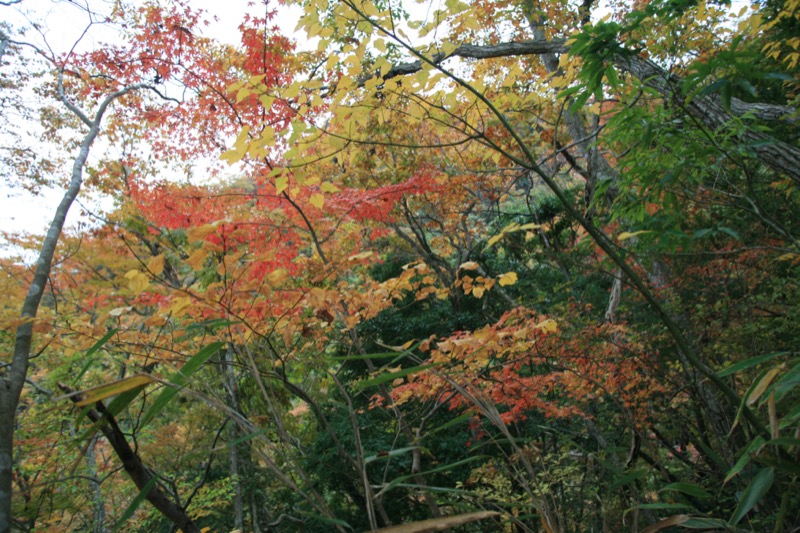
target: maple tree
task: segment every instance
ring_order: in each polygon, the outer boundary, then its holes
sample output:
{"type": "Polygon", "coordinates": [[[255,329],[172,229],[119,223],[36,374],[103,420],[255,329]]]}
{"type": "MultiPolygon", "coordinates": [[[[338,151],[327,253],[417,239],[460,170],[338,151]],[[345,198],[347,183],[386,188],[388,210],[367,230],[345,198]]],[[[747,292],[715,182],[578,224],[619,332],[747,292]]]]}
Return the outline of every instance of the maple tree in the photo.
{"type": "MultiPolygon", "coordinates": [[[[799,16],[797,2],[769,2],[733,13],[722,2],[616,2],[603,20],[591,2],[447,2],[421,21],[394,2],[305,2],[301,25],[318,49],[290,57],[291,42],[270,27],[271,16],[244,19],[241,48],[222,46],[200,36],[198,16],[181,4],[113,12],[127,23],[126,44],[75,56],[62,87],[87,103],[134,83],[149,86],[121,96],[105,130],[113,143],[145,143],[156,166],[130,147],[121,160],[102,160],[91,168],[91,184],[115,194],[117,204],[97,228],[61,238],[37,320],[37,358],[21,406],[14,472],[16,512],[31,528],[46,524],[68,529],[119,523],[151,531],[167,521],[184,530],[268,528],[287,531],[372,530],[404,523],[409,530],[456,526],[513,531],[663,530],[669,527],[788,530],[796,526],[797,330],[796,109],[797,43],[788,38],[799,16]],[[217,185],[184,185],[160,177],[207,154],[238,165],[239,179],[217,185]],[[179,81],[194,97],[163,103],[167,79],[179,81]],[[52,410],[59,386],[85,414],[67,418],[65,398],[52,410]],[[73,495],[62,485],[78,468],[88,481],[73,495]],[[75,450],[66,455],[43,455],[41,448],[75,450]],[[159,512],[138,507],[146,497],[159,512]],[[120,466],[136,481],[129,489],[120,466]]],[[[3,284],[20,287],[29,274],[19,263],[5,260],[3,284]]]]}

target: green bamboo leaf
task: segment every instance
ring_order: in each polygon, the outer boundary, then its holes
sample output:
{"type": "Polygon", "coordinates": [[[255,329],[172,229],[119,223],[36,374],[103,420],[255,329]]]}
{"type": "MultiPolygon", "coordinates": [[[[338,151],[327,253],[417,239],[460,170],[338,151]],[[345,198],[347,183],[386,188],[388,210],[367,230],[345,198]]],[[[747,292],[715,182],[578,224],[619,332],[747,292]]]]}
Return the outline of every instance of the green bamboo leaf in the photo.
{"type": "Polygon", "coordinates": [[[634,509],[664,510],[672,510],[690,509],[694,508],[686,504],[666,503],[648,503],[635,506],[634,509]]]}
{"type": "Polygon", "coordinates": [[[800,364],[796,365],[787,372],[774,384],[775,401],[779,401],[788,393],[800,384],[800,364]]]}
{"type": "Polygon", "coordinates": [[[423,533],[433,531],[442,531],[489,518],[499,517],[500,513],[496,511],[481,511],[476,512],[436,518],[413,522],[400,525],[383,528],[376,530],[376,533],[423,533]]]}
{"type": "Polygon", "coordinates": [[[142,418],[140,427],[143,428],[159,413],[163,410],[166,406],[188,382],[188,378],[202,366],[207,360],[218,352],[226,344],[221,342],[215,342],[202,349],[181,367],[170,379],[171,386],[165,387],[159,396],[150,407],[142,418]]]}
{"type": "Polygon", "coordinates": [[[713,496],[702,487],[694,483],[682,482],[675,482],[667,485],[658,491],[660,492],[665,491],[673,491],[680,492],[699,499],[707,499],[713,496]]]}
{"type": "Polygon", "coordinates": [[[364,463],[368,464],[377,460],[386,459],[393,457],[399,456],[420,448],[419,446],[411,446],[378,453],[364,458],[364,463]]]}
{"type": "Polygon", "coordinates": [[[86,352],[86,357],[90,356],[97,352],[102,346],[106,344],[109,339],[118,331],[118,328],[114,328],[109,331],[88,350],[86,352]]]}
{"type": "Polygon", "coordinates": [[[734,526],[753,508],[770,489],[774,480],[774,469],[771,467],[761,469],[752,479],[745,490],[729,522],[734,526]]]}
{"type": "Polygon", "coordinates": [[[375,497],[379,497],[404,482],[417,476],[423,476],[449,470],[465,464],[468,464],[480,460],[484,460],[487,456],[475,456],[452,463],[450,463],[416,474],[410,474],[397,477],[382,487],[375,497]]]}
{"type": "Polygon", "coordinates": [[[723,520],[699,517],[694,517],[679,525],[683,528],[707,530],[720,529],[726,531],[730,529],[728,523],[723,520]]]}
{"type": "Polygon", "coordinates": [[[441,425],[437,426],[430,431],[425,434],[426,439],[427,438],[435,434],[450,428],[450,427],[466,422],[470,420],[475,416],[474,413],[470,413],[468,412],[452,419],[446,422],[441,425]]]}
{"type": "Polygon", "coordinates": [[[380,374],[374,377],[357,383],[355,388],[360,391],[361,390],[388,382],[394,381],[396,379],[407,376],[414,373],[420,372],[434,366],[433,362],[428,364],[411,367],[395,372],[388,372],[380,374]]]}
{"type": "Polygon", "coordinates": [[[88,370],[91,365],[96,359],[92,357],[101,347],[105,345],[118,330],[118,327],[110,330],[90,348],[85,352],[85,362],[73,381],[74,385],[78,383],[88,370]]]}
{"type": "Polygon", "coordinates": [[[774,352],[758,356],[744,360],[725,368],[717,373],[721,378],[755,366],[773,358],[790,354],[792,352],[782,351],[780,352],[774,352]]]}
{"type": "Polygon", "coordinates": [[[625,485],[642,477],[646,474],[646,471],[642,469],[638,470],[635,470],[628,473],[617,479],[613,482],[609,488],[609,490],[613,491],[625,485]]]}
{"type": "Polygon", "coordinates": [[[800,475],[800,464],[792,460],[779,458],[771,454],[763,454],[753,459],[763,466],[771,467],[785,474],[790,473],[794,475],[800,475]]]}
{"type": "Polygon", "coordinates": [[[766,442],[767,446],[773,445],[778,446],[783,446],[788,448],[793,447],[800,447],[800,439],[796,438],[788,437],[780,437],[778,438],[772,439],[766,442]]]}
{"type": "Polygon", "coordinates": [[[145,499],[147,495],[154,485],[157,479],[154,475],[149,480],[137,495],[131,502],[112,529],[112,533],[118,531],[124,526],[128,519],[132,517],[135,512],[145,499]]]}
{"type": "Polygon", "coordinates": [[[754,453],[762,447],[765,443],[765,439],[759,436],[758,436],[748,445],[737,462],[728,472],[723,482],[726,483],[735,476],[750,462],[752,453],[754,453]]]}
{"type": "Polygon", "coordinates": [[[353,527],[347,522],[343,520],[325,516],[318,514],[300,510],[298,514],[305,516],[317,521],[327,524],[343,527],[353,531],[353,527]]]}

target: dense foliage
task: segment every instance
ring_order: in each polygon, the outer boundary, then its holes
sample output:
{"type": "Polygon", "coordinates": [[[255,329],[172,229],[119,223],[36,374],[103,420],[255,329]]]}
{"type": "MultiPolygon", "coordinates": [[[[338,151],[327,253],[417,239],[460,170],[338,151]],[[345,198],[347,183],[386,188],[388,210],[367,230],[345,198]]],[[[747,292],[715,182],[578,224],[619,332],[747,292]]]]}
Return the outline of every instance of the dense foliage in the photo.
{"type": "Polygon", "coordinates": [[[203,34],[204,14],[178,1],[87,6],[88,32],[112,30],[117,40],[60,53],[38,43],[26,30],[0,24],[4,113],[34,89],[45,104],[19,113],[42,124],[42,143],[69,140],[53,159],[26,148],[23,128],[9,129],[2,152],[2,176],[31,192],[72,176],[49,235],[3,235],[20,257],[4,257],[0,382],[0,531],[366,531],[407,523],[407,531],[665,531],[793,531],[800,526],[800,373],[799,200],[800,1],[776,0],[741,6],[722,1],[610,1],[602,10],[592,1],[480,0],[411,5],[385,0],[303,0],[299,28],[314,49],[302,51],[275,26],[275,11],[242,19],[240,46],[225,45],[203,34]],[[81,185],[115,203],[89,227],[62,232],[63,220],[81,185]],[[101,157],[86,158],[97,137],[108,147],[101,157]],[[222,160],[236,179],[217,179],[222,160]],[[32,268],[22,259],[39,254],[32,268]]]}

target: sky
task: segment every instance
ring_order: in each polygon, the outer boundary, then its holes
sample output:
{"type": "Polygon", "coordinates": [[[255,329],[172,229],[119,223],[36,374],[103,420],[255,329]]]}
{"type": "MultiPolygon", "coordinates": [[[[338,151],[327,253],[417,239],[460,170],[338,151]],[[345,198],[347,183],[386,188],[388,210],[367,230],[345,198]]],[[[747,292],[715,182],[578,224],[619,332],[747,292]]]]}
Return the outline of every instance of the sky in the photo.
{"type": "MultiPolygon", "coordinates": [[[[18,4],[10,7],[0,6],[0,21],[4,20],[17,27],[29,25],[30,20],[37,21],[47,42],[54,51],[68,51],[77,40],[86,24],[86,15],[72,5],[70,0],[23,0],[18,4]],[[27,13],[27,21],[23,11],[27,13]]],[[[44,190],[41,195],[34,197],[22,190],[11,189],[4,184],[0,184],[0,230],[11,232],[26,232],[43,235],[64,192],[59,189],[44,190]]],[[[191,0],[191,6],[205,10],[211,23],[203,32],[229,44],[238,44],[240,36],[238,29],[245,13],[263,14],[263,6],[247,7],[251,0],[191,0]]],[[[274,22],[284,33],[292,35],[300,16],[300,8],[282,6],[274,2],[279,14],[274,22]]],[[[91,48],[99,41],[107,41],[114,36],[95,31],[81,41],[87,48],[91,48]]],[[[74,205],[67,220],[67,227],[74,227],[83,222],[81,205],[74,205]]],[[[94,209],[95,205],[83,190],[78,199],[94,209]]],[[[0,117],[0,131],[5,129],[2,121],[13,120],[11,116],[0,117]]],[[[102,152],[102,141],[92,148],[94,154],[102,152]]],[[[71,164],[64,168],[65,177],[71,169],[71,164]]],[[[11,250],[0,250],[1,255],[11,250]]],[[[93,4],[104,4],[101,2],[89,2],[93,4]]],[[[40,47],[43,41],[39,38],[40,47]]]]}

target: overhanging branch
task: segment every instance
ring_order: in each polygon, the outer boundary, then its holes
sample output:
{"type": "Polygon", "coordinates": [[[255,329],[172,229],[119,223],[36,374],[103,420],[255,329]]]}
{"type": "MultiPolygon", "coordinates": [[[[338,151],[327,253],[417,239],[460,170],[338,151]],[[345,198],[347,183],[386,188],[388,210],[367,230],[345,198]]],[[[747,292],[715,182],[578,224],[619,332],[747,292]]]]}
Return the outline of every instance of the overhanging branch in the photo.
{"type": "MultiPolygon", "coordinates": [[[[761,103],[748,103],[732,97],[729,110],[725,109],[717,95],[696,95],[689,99],[681,91],[683,79],[667,71],[652,61],[636,56],[617,55],[612,60],[617,68],[632,75],[666,99],[679,102],[688,112],[710,130],[717,130],[736,118],[749,117],[762,121],[792,126],[797,124],[797,108],[761,103]]],[[[569,47],[564,40],[531,40],[482,46],[465,44],[458,47],[449,54],[439,53],[433,55],[429,60],[437,65],[450,58],[457,57],[468,59],[485,59],[569,52],[569,47]]],[[[778,140],[764,133],[747,127],[740,136],[741,142],[750,148],[761,163],[788,176],[800,185],[800,148],[778,140]]],[[[384,80],[415,73],[423,69],[423,61],[418,61],[396,64],[383,76],[384,80]]]]}

